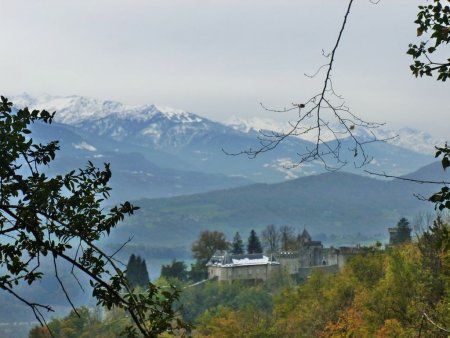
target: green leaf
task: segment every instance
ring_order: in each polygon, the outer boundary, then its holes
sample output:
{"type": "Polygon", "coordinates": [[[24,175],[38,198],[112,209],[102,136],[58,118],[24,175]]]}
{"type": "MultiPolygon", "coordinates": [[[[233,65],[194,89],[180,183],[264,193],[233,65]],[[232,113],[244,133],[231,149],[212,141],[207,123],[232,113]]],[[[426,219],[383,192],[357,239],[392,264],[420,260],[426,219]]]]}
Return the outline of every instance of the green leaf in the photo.
{"type": "Polygon", "coordinates": [[[449,158],[445,156],[442,160],[442,165],[444,170],[448,167],[450,166],[450,160],[449,158]]]}

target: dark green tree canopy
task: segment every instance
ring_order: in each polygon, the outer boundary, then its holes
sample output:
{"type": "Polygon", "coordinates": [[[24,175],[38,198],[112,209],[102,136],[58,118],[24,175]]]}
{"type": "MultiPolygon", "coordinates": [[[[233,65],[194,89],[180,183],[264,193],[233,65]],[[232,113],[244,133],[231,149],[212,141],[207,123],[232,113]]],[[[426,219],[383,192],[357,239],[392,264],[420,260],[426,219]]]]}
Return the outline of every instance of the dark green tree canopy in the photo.
{"type": "Polygon", "coordinates": [[[125,275],[129,283],[131,288],[138,287],[145,288],[150,281],[148,272],[145,260],[144,260],[139,256],[136,257],[133,253],[129,259],[126,269],[126,273],[125,275]]]}
{"type": "Polygon", "coordinates": [[[397,226],[399,228],[409,228],[409,224],[410,224],[408,220],[407,219],[403,217],[404,218],[402,218],[398,221],[397,226]]]}
{"type": "Polygon", "coordinates": [[[181,281],[186,281],[188,278],[187,266],[186,265],[183,261],[178,261],[174,258],[171,263],[166,265],[162,265],[161,270],[161,276],[167,278],[175,278],[181,281]]]}
{"type": "Polygon", "coordinates": [[[250,233],[250,235],[248,239],[247,249],[247,253],[252,254],[257,253],[261,253],[263,252],[261,243],[258,236],[257,236],[256,232],[252,229],[250,233]]]}
{"type": "Polygon", "coordinates": [[[231,245],[231,253],[234,254],[243,254],[244,252],[244,245],[240,235],[237,231],[233,238],[233,241],[231,245]]]}

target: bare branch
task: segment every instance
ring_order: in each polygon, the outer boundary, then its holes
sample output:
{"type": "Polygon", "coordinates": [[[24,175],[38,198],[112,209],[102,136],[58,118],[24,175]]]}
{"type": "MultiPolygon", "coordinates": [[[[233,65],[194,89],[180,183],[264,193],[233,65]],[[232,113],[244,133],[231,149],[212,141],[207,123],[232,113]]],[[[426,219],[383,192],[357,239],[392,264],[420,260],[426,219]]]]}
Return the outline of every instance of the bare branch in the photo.
{"type": "Polygon", "coordinates": [[[393,175],[389,175],[385,173],[377,173],[366,170],[365,171],[365,172],[371,175],[387,178],[391,178],[399,180],[412,182],[420,184],[433,184],[446,185],[450,185],[450,182],[446,181],[436,181],[426,180],[414,179],[403,177],[393,175]]]}
{"type": "Polygon", "coordinates": [[[58,271],[58,269],[56,261],[56,257],[57,256],[53,255],[53,261],[55,276],[64,294],[72,309],[79,318],[80,316],[80,315],[73,303],[62,281],[59,276],[58,271]]]}
{"type": "Polygon", "coordinates": [[[355,167],[361,167],[369,163],[372,159],[366,152],[364,148],[366,144],[380,141],[384,142],[392,139],[379,139],[372,130],[381,127],[382,123],[364,121],[351,111],[345,104],[343,96],[336,93],[331,77],[337,51],[343,35],[354,0],[349,0],[347,8],[336,41],[330,53],[326,53],[322,49],[322,55],[328,59],[327,63],[319,67],[312,75],[304,74],[311,78],[319,75],[323,69],[326,69],[322,87],[319,92],[301,103],[292,103],[290,107],[279,109],[269,108],[261,103],[262,108],[267,111],[277,113],[285,113],[298,110],[298,118],[288,123],[289,127],[287,131],[266,131],[260,130],[257,139],[259,144],[255,147],[237,152],[232,152],[222,149],[227,155],[245,155],[251,158],[272,150],[291,137],[301,138],[307,135],[315,140],[312,146],[306,147],[297,152],[298,158],[297,165],[308,162],[317,161],[321,162],[327,170],[338,170],[349,163],[343,155],[343,151],[349,151],[354,157],[353,163],[355,167]],[[367,130],[369,135],[369,139],[359,136],[354,132],[360,128],[367,130]],[[347,150],[343,146],[345,141],[350,141],[351,145],[347,150]]]}
{"type": "Polygon", "coordinates": [[[427,321],[440,330],[447,333],[450,333],[450,330],[446,329],[441,326],[437,324],[424,312],[423,313],[423,318],[424,316],[427,320],[427,321]]]}
{"type": "MultiPolygon", "coordinates": [[[[44,325],[48,327],[44,316],[42,312],[41,313],[41,309],[45,310],[48,312],[54,312],[54,311],[50,306],[28,301],[24,298],[22,297],[10,288],[2,284],[0,288],[6,291],[25,304],[31,308],[37,321],[42,325],[40,326],[44,326],[44,325]]],[[[52,336],[53,338],[53,334],[51,334],[52,336]]]]}
{"type": "MultiPolygon", "coordinates": [[[[109,256],[107,256],[111,259],[113,259],[116,254],[120,252],[123,248],[133,240],[134,236],[130,236],[127,241],[124,242],[114,253],[109,256]]],[[[122,261],[121,263],[123,264],[122,261]]]]}

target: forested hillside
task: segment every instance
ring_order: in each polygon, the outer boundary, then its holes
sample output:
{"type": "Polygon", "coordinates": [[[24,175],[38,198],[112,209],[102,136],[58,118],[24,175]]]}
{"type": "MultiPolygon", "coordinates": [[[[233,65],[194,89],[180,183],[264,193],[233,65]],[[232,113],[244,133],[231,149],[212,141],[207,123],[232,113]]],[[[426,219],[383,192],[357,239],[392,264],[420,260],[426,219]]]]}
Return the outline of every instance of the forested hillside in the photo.
{"type": "MultiPolygon", "coordinates": [[[[380,240],[387,234],[386,229],[403,216],[413,218],[421,210],[431,210],[433,206],[422,202],[416,195],[429,196],[434,192],[434,187],[398,180],[383,180],[361,176],[343,172],[333,172],[306,177],[277,184],[258,184],[232,189],[166,199],[140,200],[135,203],[141,207],[134,217],[118,228],[112,237],[122,238],[130,233],[135,233],[134,243],[153,244],[157,246],[182,246],[193,241],[201,230],[211,229],[223,231],[230,237],[237,231],[247,233],[252,229],[261,230],[268,224],[288,224],[298,228],[307,227],[312,233],[341,234],[359,233],[378,234],[380,240]]],[[[419,178],[425,177],[440,181],[449,176],[442,168],[441,164],[436,162],[408,176],[419,178]]]]}
{"type": "MultiPolygon", "coordinates": [[[[431,228],[420,236],[417,242],[383,249],[375,243],[365,254],[352,257],[340,273],[327,275],[317,271],[304,283],[297,285],[285,273],[273,274],[266,284],[247,286],[236,283],[231,284],[212,281],[203,284],[191,286],[176,279],[159,279],[158,285],[176,284],[183,290],[179,303],[179,317],[195,323],[194,337],[221,337],[226,338],[239,337],[295,337],[391,337],[399,338],[422,337],[445,337],[449,334],[450,313],[447,308],[450,298],[450,255],[445,246],[449,244],[447,234],[450,229],[448,222],[438,219],[431,228]]],[[[125,313],[119,311],[107,312],[104,319],[97,313],[83,310],[80,319],[73,314],[63,319],[51,321],[49,328],[55,332],[57,337],[63,337],[65,332],[70,332],[77,337],[97,337],[110,338],[117,337],[128,322],[125,313]]],[[[49,337],[46,328],[34,328],[29,338],[49,337]]],[[[174,335],[183,336],[180,331],[174,335]]]]}

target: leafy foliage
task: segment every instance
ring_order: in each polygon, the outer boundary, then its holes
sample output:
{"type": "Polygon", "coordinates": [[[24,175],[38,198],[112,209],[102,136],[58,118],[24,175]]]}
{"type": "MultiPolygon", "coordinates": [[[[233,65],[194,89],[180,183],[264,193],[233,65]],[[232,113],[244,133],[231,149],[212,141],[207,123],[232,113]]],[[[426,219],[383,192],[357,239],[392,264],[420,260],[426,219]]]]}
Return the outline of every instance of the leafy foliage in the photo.
{"type": "Polygon", "coordinates": [[[201,232],[198,240],[193,243],[192,248],[192,252],[195,259],[206,264],[206,263],[216,250],[227,250],[228,246],[224,233],[217,231],[207,231],[209,230],[201,232]]]}
{"type": "Polygon", "coordinates": [[[217,308],[222,306],[234,310],[242,310],[249,307],[263,309],[269,314],[273,306],[273,302],[269,293],[274,289],[269,289],[266,285],[262,285],[251,287],[245,287],[239,282],[230,284],[228,283],[218,283],[214,281],[209,281],[203,284],[193,287],[186,288],[181,296],[180,301],[183,305],[182,314],[184,319],[198,323],[201,321],[200,318],[205,311],[212,313],[216,312],[217,308]]]}
{"type": "Polygon", "coordinates": [[[178,298],[178,290],[162,291],[149,283],[144,294],[138,294],[132,290],[123,272],[117,265],[113,257],[102,251],[96,244],[100,237],[107,234],[127,215],[132,215],[137,208],[128,202],[112,208],[107,212],[103,211],[102,202],[109,197],[110,188],[107,183],[112,175],[108,164],[102,169],[95,168],[90,161],[84,169],[73,170],[67,174],[49,177],[41,170],[53,161],[59,148],[57,140],[46,144],[36,144],[31,137],[30,125],[34,123],[51,123],[54,115],[44,110],[40,111],[26,108],[16,111],[12,109],[12,103],[1,96],[0,111],[0,204],[0,288],[11,294],[30,307],[41,324],[46,323],[42,311],[52,311],[52,307],[25,299],[15,291],[15,287],[21,283],[32,285],[43,276],[41,261],[45,256],[53,262],[55,276],[66,296],[68,301],[72,304],[58,273],[58,263],[63,261],[72,265],[73,269],[88,276],[97,303],[109,309],[116,308],[124,308],[129,314],[134,324],[127,327],[128,337],[135,337],[139,331],[144,337],[153,337],[162,332],[172,332],[175,327],[189,327],[182,323],[175,322],[175,313],[170,305],[178,298]]]}
{"type": "Polygon", "coordinates": [[[161,270],[161,277],[168,278],[175,278],[181,281],[187,281],[188,277],[187,267],[185,263],[182,261],[178,261],[174,259],[173,259],[171,263],[172,264],[162,265],[161,270]]]}
{"type": "Polygon", "coordinates": [[[417,30],[417,37],[426,34],[426,40],[421,41],[419,45],[415,44],[410,44],[407,53],[413,57],[414,62],[410,67],[413,73],[416,77],[425,75],[428,76],[434,76],[437,72],[437,80],[445,82],[450,76],[450,58],[440,62],[436,62],[431,59],[431,54],[435,53],[440,46],[447,45],[450,41],[450,0],[434,0],[434,4],[419,6],[419,10],[415,23],[418,25],[417,30]]]}
{"type": "MultiPolygon", "coordinates": [[[[407,53],[411,55],[415,61],[410,67],[416,77],[425,75],[432,76],[437,72],[437,80],[445,82],[450,76],[450,57],[442,62],[434,62],[429,55],[439,50],[441,52],[442,47],[446,45],[450,42],[450,0],[434,0],[434,5],[420,6],[415,23],[418,24],[417,32],[417,36],[422,36],[423,33],[431,32],[427,41],[422,41],[419,46],[411,44],[407,53]],[[430,41],[434,41],[434,46],[426,47],[430,41]]],[[[446,209],[450,209],[450,190],[446,183],[440,191],[432,195],[428,201],[435,203],[436,209],[442,210],[446,209]]],[[[445,171],[450,165],[450,149],[447,143],[442,147],[436,147],[436,158],[442,156],[441,164],[445,171]]],[[[448,250],[450,249],[450,235],[447,230],[444,247],[448,250]]]]}
{"type": "MultiPolygon", "coordinates": [[[[444,185],[439,192],[432,195],[428,200],[436,204],[436,208],[440,210],[450,209],[450,188],[446,185],[444,185]]],[[[437,147],[436,157],[442,156],[442,165],[445,171],[450,165],[450,148],[446,143],[443,147],[437,147]]]]}
{"type": "Polygon", "coordinates": [[[83,307],[77,310],[78,314],[74,311],[64,318],[60,319],[54,319],[49,323],[48,327],[36,327],[31,330],[29,334],[29,338],[50,338],[51,336],[50,331],[56,337],[84,338],[95,337],[114,338],[127,327],[130,323],[129,318],[126,318],[123,310],[115,310],[107,313],[104,320],[101,319],[101,313],[98,308],[97,311],[90,311],[87,307],[83,307]]]}
{"type": "MultiPolygon", "coordinates": [[[[225,296],[232,294],[233,285],[210,285],[189,292],[191,296],[195,293],[195,297],[184,299],[185,303],[195,307],[195,301],[205,304],[203,312],[198,310],[190,314],[197,323],[196,337],[381,337],[444,337],[448,335],[450,295],[450,254],[440,244],[449,228],[448,223],[438,219],[433,227],[422,235],[417,242],[382,250],[377,244],[361,254],[350,258],[343,270],[335,275],[324,273],[320,270],[315,271],[305,283],[299,285],[285,284],[282,289],[269,290],[273,307],[267,308],[244,297],[242,291],[239,296],[229,297],[225,296]]],[[[254,293],[258,287],[247,289],[249,293],[254,293]]]]}

